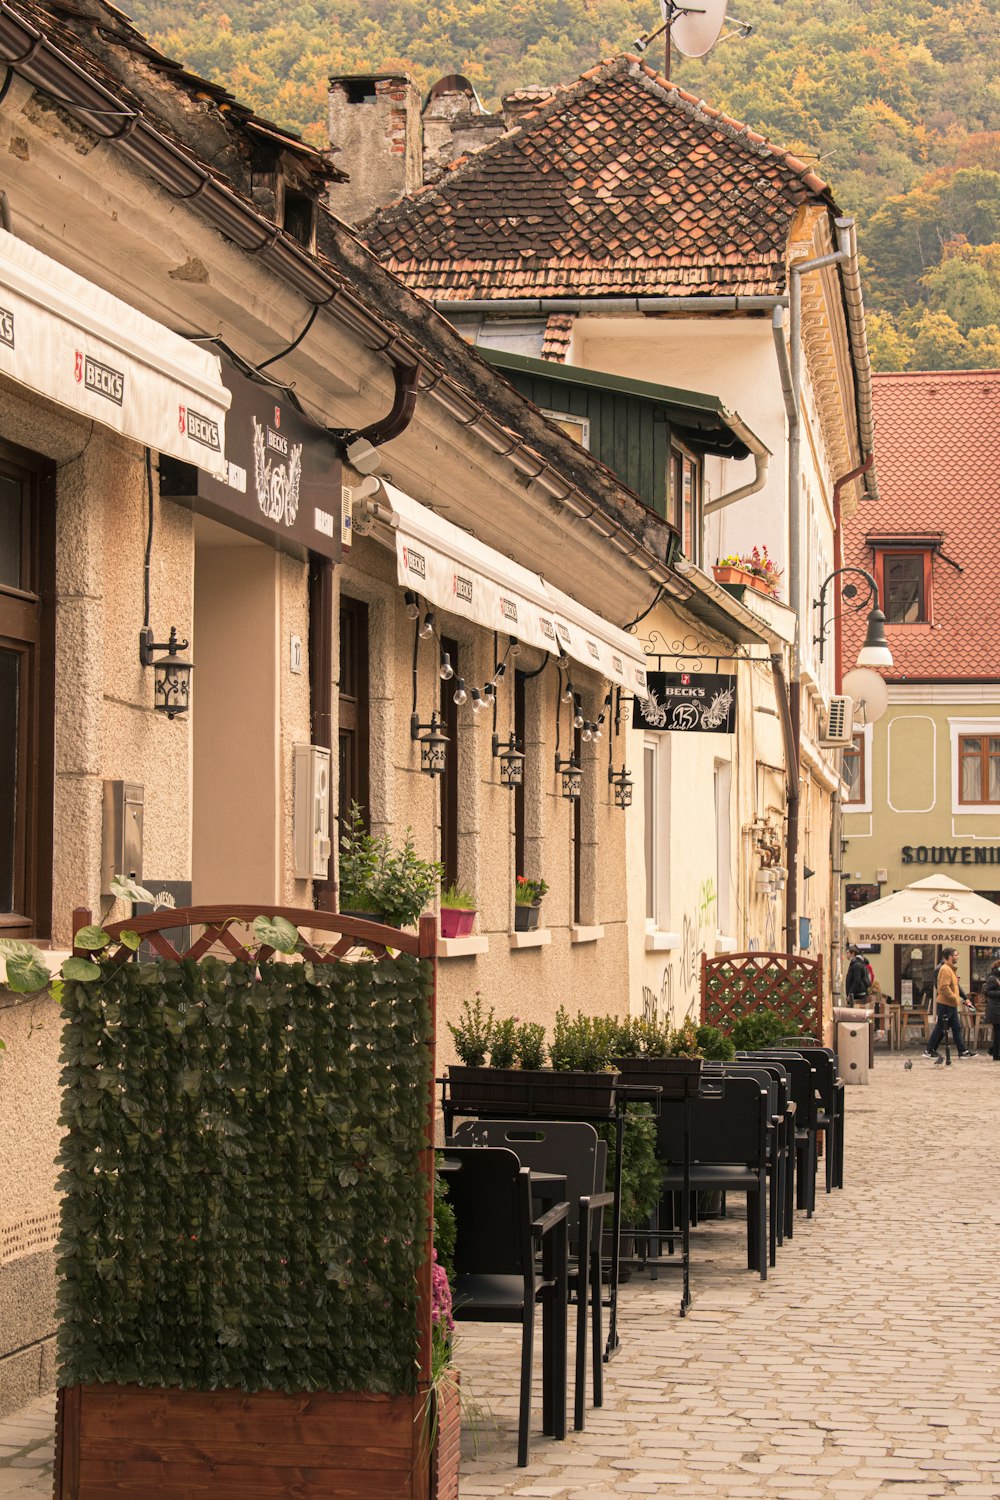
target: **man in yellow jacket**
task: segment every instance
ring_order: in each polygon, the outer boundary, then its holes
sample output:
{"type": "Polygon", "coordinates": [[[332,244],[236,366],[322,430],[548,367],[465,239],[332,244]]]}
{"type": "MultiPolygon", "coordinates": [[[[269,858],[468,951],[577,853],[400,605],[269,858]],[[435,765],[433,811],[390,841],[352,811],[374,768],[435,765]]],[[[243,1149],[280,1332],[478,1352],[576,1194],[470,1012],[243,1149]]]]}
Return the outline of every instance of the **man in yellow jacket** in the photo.
{"type": "Polygon", "coordinates": [[[942,962],[938,970],[936,999],[937,1007],[937,1020],[929,1041],[926,1057],[937,1058],[937,1049],[950,1026],[954,1038],[958,1056],[972,1058],[977,1054],[964,1049],[958,1009],[963,999],[958,980],[957,971],[958,952],[954,949],[947,949],[944,954],[942,962]]]}

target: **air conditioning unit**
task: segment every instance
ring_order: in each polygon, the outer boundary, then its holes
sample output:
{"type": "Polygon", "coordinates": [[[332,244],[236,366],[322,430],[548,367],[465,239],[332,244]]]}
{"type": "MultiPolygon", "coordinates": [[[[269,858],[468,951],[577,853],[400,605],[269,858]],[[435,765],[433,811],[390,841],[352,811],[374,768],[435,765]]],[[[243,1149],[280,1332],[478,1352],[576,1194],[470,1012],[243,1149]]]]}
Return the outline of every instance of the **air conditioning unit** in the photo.
{"type": "Polygon", "coordinates": [[[824,748],[841,748],[851,746],[853,742],[854,729],[853,724],[853,701],[848,695],[833,695],[831,699],[824,732],[819,741],[824,748]]]}

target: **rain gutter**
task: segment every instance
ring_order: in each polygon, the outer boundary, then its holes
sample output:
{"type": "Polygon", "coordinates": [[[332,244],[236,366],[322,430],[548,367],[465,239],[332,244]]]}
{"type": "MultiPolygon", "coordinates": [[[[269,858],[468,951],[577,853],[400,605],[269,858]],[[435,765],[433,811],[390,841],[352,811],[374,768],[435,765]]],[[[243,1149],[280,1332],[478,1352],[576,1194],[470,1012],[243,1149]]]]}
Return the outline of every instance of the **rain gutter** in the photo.
{"type": "Polygon", "coordinates": [[[525,316],[565,313],[586,313],[605,314],[681,312],[767,312],[776,307],[789,305],[787,294],[751,296],[727,295],[681,296],[587,297],[443,299],[429,298],[433,306],[445,316],[460,313],[476,313],[517,314],[525,316]]]}
{"type": "MultiPolygon", "coordinates": [[[[325,271],[311,254],[147,120],[101,84],[5,2],[0,0],[0,64],[17,71],[28,83],[56,96],[93,133],[111,142],[174,197],[191,203],[209,223],[245,252],[256,257],[311,304],[323,309],[375,353],[384,353],[396,369],[416,368],[426,378],[418,387],[526,477],[538,483],[555,502],[579,516],[655,582],[679,599],[688,593],[668,564],[567,480],[519,436],[512,433],[433,363],[419,346],[377,315],[348,287],[325,271]]],[[[394,416],[405,399],[406,376],[398,380],[394,416]]]]}
{"type": "MultiPolygon", "coordinates": [[[[722,417],[728,427],[750,450],[754,458],[755,472],[752,480],[717,497],[704,506],[704,513],[706,517],[761,490],[766,483],[771,455],[770,449],[751,431],[738,415],[722,408],[722,417]]],[[[780,317],[780,310],[775,309],[776,314],[780,317]]]]}

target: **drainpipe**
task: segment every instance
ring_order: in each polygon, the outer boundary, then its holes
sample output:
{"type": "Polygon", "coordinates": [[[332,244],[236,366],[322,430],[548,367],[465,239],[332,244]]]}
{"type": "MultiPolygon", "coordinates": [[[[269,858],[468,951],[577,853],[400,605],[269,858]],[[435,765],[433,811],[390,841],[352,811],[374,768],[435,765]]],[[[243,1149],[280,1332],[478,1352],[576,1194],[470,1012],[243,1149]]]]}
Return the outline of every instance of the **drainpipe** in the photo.
{"type": "MultiPolygon", "coordinates": [[[[751,481],[717,497],[704,506],[704,516],[709,516],[728,506],[761,490],[766,482],[771,454],[769,449],[743,422],[739,415],[723,409],[721,414],[730,429],[750,449],[755,461],[755,473],[751,481]]],[[[780,317],[780,310],[774,310],[780,317]]]]}

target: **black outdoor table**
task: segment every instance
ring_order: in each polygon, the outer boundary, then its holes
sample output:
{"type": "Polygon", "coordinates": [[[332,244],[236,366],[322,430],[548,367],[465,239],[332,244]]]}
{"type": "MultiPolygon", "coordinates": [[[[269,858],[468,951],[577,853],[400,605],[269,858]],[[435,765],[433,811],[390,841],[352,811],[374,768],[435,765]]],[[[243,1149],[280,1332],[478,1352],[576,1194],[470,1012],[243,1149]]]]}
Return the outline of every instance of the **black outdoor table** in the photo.
{"type": "MultiPolygon", "coordinates": [[[[608,1332],[603,1358],[607,1363],[621,1348],[617,1332],[617,1311],[620,1253],[622,1162],[626,1106],[628,1102],[651,1102],[657,1114],[662,1090],[658,1085],[618,1084],[614,1087],[614,1108],[612,1113],[574,1113],[573,1118],[585,1120],[592,1124],[607,1123],[612,1119],[615,1125],[614,1195],[608,1305],[609,1309],[608,1332]]],[[[449,1098],[448,1077],[436,1079],[442,1086],[442,1108],[446,1138],[452,1135],[455,1115],[461,1112],[449,1098]]],[[[509,1113],[502,1104],[493,1109],[480,1108],[466,1117],[505,1119],[509,1113]]],[[[685,1104],[685,1173],[689,1170],[690,1150],[690,1106],[685,1104]]],[[[552,1108],[550,1104],[541,1107],[534,1117],[538,1119],[553,1119],[552,1108]]],[[[690,1302],[687,1269],[681,1310],[683,1314],[690,1302]]],[[[685,1231],[683,1265],[687,1265],[688,1237],[685,1231]]],[[[533,1117],[530,1112],[519,1116],[523,1121],[533,1117]]]]}

